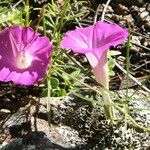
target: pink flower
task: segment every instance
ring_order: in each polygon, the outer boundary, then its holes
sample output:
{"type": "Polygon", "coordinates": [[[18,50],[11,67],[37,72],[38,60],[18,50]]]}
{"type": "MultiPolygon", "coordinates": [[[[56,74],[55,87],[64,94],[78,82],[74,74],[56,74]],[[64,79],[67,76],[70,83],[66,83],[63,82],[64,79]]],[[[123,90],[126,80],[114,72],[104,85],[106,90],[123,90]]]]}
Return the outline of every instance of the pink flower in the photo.
{"type": "Polygon", "coordinates": [[[105,114],[108,119],[113,123],[114,121],[114,117],[113,104],[110,97],[108,92],[109,88],[109,78],[108,73],[107,56],[107,52],[111,46],[115,46],[124,42],[128,35],[128,31],[127,30],[122,28],[116,24],[110,24],[99,21],[93,25],[89,26],[90,27],[76,29],[73,31],[67,32],[61,42],[61,47],[63,48],[70,49],[74,52],[76,53],[85,54],[89,62],[92,67],[94,75],[95,75],[96,79],[104,88],[100,88],[102,95],[104,103],[105,114]]]}
{"type": "Polygon", "coordinates": [[[103,79],[106,78],[104,74],[100,73],[103,71],[101,69],[106,65],[107,61],[107,53],[108,49],[112,46],[115,46],[124,42],[128,35],[128,31],[127,30],[122,28],[116,24],[111,24],[99,21],[93,25],[90,26],[85,28],[79,28],[74,30],[66,33],[61,43],[61,47],[63,48],[70,49],[74,52],[76,53],[85,54],[89,62],[93,69],[94,74],[96,77],[97,81],[101,83],[103,86],[103,79]]]}
{"type": "Polygon", "coordinates": [[[47,68],[50,61],[50,57],[52,50],[52,45],[47,37],[43,36],[42,36],[38,33],[35,32],[29,27],[13,26],[5,29],[1,32],[0,33],[0,81],[6,82],[11,81],[12,81],[16,84],[25,85],[31,85],[42,79],[46,73],[47,68]]]}

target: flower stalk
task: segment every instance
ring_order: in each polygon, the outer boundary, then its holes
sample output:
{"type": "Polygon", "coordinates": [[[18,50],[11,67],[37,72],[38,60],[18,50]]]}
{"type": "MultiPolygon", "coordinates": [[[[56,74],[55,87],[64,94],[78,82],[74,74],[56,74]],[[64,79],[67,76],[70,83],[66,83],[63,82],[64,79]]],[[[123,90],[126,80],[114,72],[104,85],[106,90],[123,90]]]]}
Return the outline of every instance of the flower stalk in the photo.
{"type": "Polygon", "coordinates": [[[29,0],[26,0],[25,3],[25,26],[28,27],[29,25],[29,0]]]}
{"type": "Polygon", "coordinates": [[[103,86],[101,88],[100,86],[101,95],[102,93],[102,98],[104,102],[104,106],[105,114],[107,118],[108,119],[112,122],[110,123],[114,123],[114,117],[115,119],[113,108],[113,103],[110,97],[109,92],[109,77],[108,70],[107,55],[107,51],[105,51],[102,55],[102,57],[98,63],[98,65],[93,68],[93,73],[95,76],[98,83],[101,83],[99,84],[103,86]]]}

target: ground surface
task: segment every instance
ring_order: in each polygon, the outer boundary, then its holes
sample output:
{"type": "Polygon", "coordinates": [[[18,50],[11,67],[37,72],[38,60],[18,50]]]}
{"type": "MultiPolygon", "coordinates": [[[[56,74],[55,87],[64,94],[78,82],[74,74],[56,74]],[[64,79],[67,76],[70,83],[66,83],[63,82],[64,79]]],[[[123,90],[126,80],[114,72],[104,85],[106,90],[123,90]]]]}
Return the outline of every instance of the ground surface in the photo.
{"type": "MultiPolygon", "coordinates": [[[[1,134],[2,150],[17,149],[23,149],[27,150],[32,149],[76,149],[102,149],[102,150],[107,148],[112,149],[127,149],[131,148],[136,149],[149,149],[149,145],[150,139],[149,133],[143,132],[142,130],[136,129],[130,125],[126,125],[121,123],[113,127],[106,121],[104,116],[101,110],[95,106],[91,105],[91,104],[71,95],[66,97],[60,98],[51,98],[52,123],[50,127],[47,121],[46,104],[47,98],[30,98],[24,97],[24,101],[28,101],[28,104],[21,104],[22,106],[16,109],[14,113],[11,113],[9,109],[1,109],[1,123],[1,134]]],[[[146,127],[150,125],[150,111],[134,111],[130,114],[132,114],[138,123],[143,123],[146,127]]],[[[150,103],[136,102],[132,102],[132,106],[138,106],[142,107],[142,105],[149,107],[150,103]]],[[[10,103],[14,103],[10,100],[7,104],[10,103]]]]}
{"type": "MultiPolygon", "coordinates": [[[[107,149],[122,150],[126,149],[145,150],[150,150],[150,134],[134,127],[128,123],[121,122],[115,126],[111,126],[106,120],[103,113],[103,110],[93,104],[71,94],[65,97],[51,98],[51,125],[48,124],[47,117],[46,106],[47,98],[39,98],[40,89],[36,87],[32,88],[20,87],[14,87],[11,85],[0,83],[0,149],[5,150],[46,150],[80,149],[89,149],[102,150],[107,149]]],[[[131,26],[132,42],[130,55],[131,65],[130,70],[132,75],[141,82],[149,89],[150,85],[149,77],[150,73],[150,49],[144,48],[146,47],[150,48],[150,1],[142,0],[113,0],[106,11],[106,21],[110,21],[115,22],[125,27],[131,26]]],[[[126,81],[124,73],[115,66],[115,76],[111,78],[110,85],[111,90],[115,90],[124,101],[124,96],[126,85],[126,81]]],[[[133,99],[139,99],[128,103],[132,107],[150,109],[150,95],[146,90],[140,89],[134,94],[133,99]]],[[[150,110],[134,110],[129,113],[136,121],[146,127],[150,127],[150,110]]],[[[91,11],[91,13],[80,21],[83,26],[91,25],[96,11],[91,11]]],[[[123,67],[125,67],[125,59],[126,53],[124,47],[118,47],[118,50],[121,50],[121,55],[117,58],[117,62],[123,67]]],[[[138,84],[131,79],[129,86],[130,87],[129,94],[132,95],[138,88],[138,84]]],[[[99,1],[93,0],[90,5],[79,8],[82,10],[92,8],[96,10],[99,1]]],[[[98,19],[100,19],[103,8],[106,1],[103,0],[98,12],[98,19]]],[[[80,91],[85,97],[91,95],[89,91],[80,91]]],[[[75,21],[73,26],[78,25],[75,21]]],[[[81,63],[85,63],[81,59],[81,63]]],[[[117,111],[116,114],[120,117],[117,111]]]]}

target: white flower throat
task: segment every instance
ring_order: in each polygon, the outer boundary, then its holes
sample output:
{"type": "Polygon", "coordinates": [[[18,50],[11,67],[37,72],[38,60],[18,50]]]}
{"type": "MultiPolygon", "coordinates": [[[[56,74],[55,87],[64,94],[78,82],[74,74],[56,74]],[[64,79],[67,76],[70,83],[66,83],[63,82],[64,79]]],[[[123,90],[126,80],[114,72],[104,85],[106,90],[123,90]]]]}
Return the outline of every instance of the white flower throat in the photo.
{"type": "Polygon", "coordinates": [[[17,60],[16,64],[17,62],[17,67],[21,69],[25,69],[29,67],[31,65],[32,61],[32,57],[29,53],[25,52],[23,52],[19,53],[19,55],[17,56],[17,60]]]}

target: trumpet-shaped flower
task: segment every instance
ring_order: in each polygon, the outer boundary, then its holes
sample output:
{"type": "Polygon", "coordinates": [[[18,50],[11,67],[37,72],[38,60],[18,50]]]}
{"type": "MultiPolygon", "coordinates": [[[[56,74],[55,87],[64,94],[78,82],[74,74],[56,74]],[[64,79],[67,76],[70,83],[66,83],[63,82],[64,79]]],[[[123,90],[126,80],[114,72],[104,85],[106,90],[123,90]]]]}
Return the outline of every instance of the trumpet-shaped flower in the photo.
{"type": "Polygon", "coordinates": [[[106,73],[101,71],[105,68],[107,61],[107,53],[108,49],[112,46],[115,46],[124,42],[128,35],[128,31],[127,30],[122,28],[116,24],[111,24],[99,21],[93,25],[90,26],[85,28],[79,28],[72,31],[66,33],[61,43],[62,48],[71,49],[73,52],[78,53],[85,54],[89,62],[93,69],[94,74],[96,77],[97,81],[101,84],[106,87],[106,83],[103,82],[108,82],[108,77],[104,74],[106,73]]]}
{"type": "MultiPolygon", "coordinates": [[[[95,76],[97,81],[107,89],[109,89],[108,73],[107,58],[107,52],[111,46],[116,46],[124,42],[128,35],[128,31],[127,30],[120,27],[119,25],[115,24],[111,24],[99,21],[93,25],[90,26],[85,28],[80,28],[73,30],[75,31],[70,31],[65,34],[63,39],[61,42],[61,47],[66,49],[70,49],[74,52],[76,53],[85,54],[91,66],[92,66],[93,72],[95,76]]],[[[109,94],[105,92],[102,92],[103,98],[106,104],[107,103],[111,103],[111,101],[109,97],[109,94]]],[[[111,117],[110,115],[110,111],[112,111],[108,108],[107,107],[107,112],[109,117],[111,117]]]]}
{"type": "Polygon", "coordinates": [[[48,67],[48,65],[50,61],[50,57],[52,50],[52,45],[47,37],[43,36],[40,36],[40,34],[33,31],[30,27],[13,26],[7,28],[0,32],[0,81],[6,82],[11,81],[12,81],[16,84],[25,85],[31,85],[42,79],[44,76],[48,67]]]}
{"type": "Polygon", "coordinates": [[[128,34],[128,32],[127,30],[122,28],[116,24],[111,24],[99,21],[93,25],[90,26],[85,28],[80,28],[73,30],[75,31],[70,31],[66,33],[61,43],[62,48],[71,49],[72,49],[72,51],[76,53],[84,54],[86,55],[89,62],[93,68],[96,67],[101,59],[104,61],[101,65],[103,65],[106,60],[102,58],[104,57],[103,54],[112,46],[116,46],[119,44],[123,43],[123,41],[127,38],[128,34]]]}

